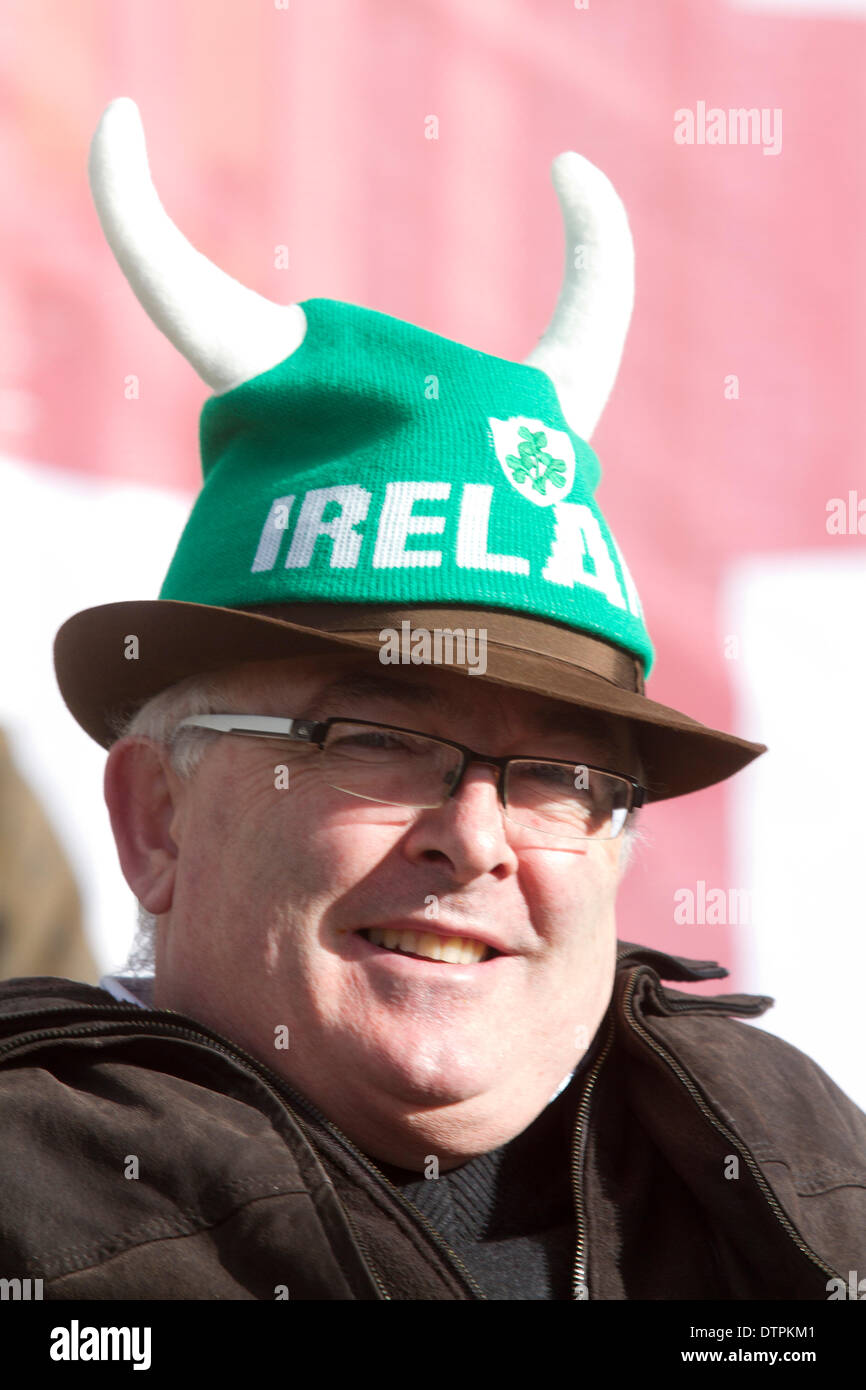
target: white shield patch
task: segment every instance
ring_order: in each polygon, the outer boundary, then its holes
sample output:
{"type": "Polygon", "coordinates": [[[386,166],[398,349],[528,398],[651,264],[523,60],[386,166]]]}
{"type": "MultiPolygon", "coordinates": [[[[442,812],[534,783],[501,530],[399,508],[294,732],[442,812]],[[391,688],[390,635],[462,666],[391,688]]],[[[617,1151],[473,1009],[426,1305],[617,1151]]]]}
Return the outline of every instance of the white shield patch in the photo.
{"type": "Polygon", "coordinates": [[[525,498],[539,507],[549,506],[564,499],[574,486],[575,456],[571,440],[565,432],[551,427],[539,420],[525,417],[513,417],[506,420],[488,417],[497,457],[508,482],[525,498]]]}

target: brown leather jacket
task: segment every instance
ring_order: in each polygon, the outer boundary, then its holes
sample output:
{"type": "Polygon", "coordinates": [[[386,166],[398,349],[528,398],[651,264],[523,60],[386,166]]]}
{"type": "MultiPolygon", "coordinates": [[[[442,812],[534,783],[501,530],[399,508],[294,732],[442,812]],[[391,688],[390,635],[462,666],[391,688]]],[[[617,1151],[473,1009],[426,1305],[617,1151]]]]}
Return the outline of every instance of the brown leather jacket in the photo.
{"type": "MultiPolygon", "coordinates": [[[[117,1003],[103,990],[61,979],[37,977],[0,983],[0,1278],[42,1278],[45,1299],[330,1299],[461,1300],[487,1297],[432,1226],[352,1143],[268,1067],[183,1015],[117,1003]]],[[[866,1117],[811,1059],[776,1037],[737,1020],[761,1015],[772,1001],[754,996],[691,996],[662,984],[722,977],[721,968],[621,942],[612,999],[575,1104],[572,1163],[575,1210],[573,1297],[596,1299],[827,1299],[829,1280],[866,1272],[866,1117]]]]}

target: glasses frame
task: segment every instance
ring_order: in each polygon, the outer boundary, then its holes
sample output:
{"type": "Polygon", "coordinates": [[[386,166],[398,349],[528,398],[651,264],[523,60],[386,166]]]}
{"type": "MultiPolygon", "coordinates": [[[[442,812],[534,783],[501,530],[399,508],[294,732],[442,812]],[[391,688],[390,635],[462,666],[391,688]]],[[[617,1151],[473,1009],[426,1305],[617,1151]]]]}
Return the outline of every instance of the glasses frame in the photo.
{"type": "MultiPolygon", "coordinates": [[[[440,744],[458,751],[461,756],[461,764],[452,786],[436,805],[412,807],[407,803],[408,809],[437,809],[455,796],[470,765],[477,763],[497,768],[499,772],[496,782],[498,799],[507,815],[509,808],[505,793],[508,765],[513,762],[541,762],[569,768],[580,767],[612,777],[626,784],[630,792],[625,819],[617,834],[606,838],[612,840],[619,838],[629,815],[644,804],[647,790],[634,778],[610,769],[580,761],[539,757],[523,754],[498,757],[474,750],[456,741],[396,725],[341,715],[320,721],[272,716],[229,714],[209,714],[188,717],[179,722],[174,732],[191,727],[255,738],[288,740],[318,747],[322,751],[329,729],[335,724],[346,723],[404,733],[440,744]]],[[[571,836],[577,840],[590,840],[594,837],[571,836]]]]}

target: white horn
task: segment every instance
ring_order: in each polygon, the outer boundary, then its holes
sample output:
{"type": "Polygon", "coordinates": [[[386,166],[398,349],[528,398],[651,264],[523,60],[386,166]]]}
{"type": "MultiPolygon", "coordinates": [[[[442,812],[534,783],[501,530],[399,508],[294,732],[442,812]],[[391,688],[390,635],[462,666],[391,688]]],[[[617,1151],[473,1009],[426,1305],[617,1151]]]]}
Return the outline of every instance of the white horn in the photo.
{"type": "Polygon", "coordinates": [[[607,177],[588,160],[573,152],[566,152],[553,160],[552,177],[563,215],[566,245],[565,278],[551,323],[526,362],[546,372],[554,382],[566,420],[574,432],[586,441],[591,437],[617,376],[634,300],[634,248],[624,206],[607,177]]]}
{"type": "Polygon", "coordinates": [[[282,362],[300,345],[306,330],[306,318],[300,305],[279,306],[240,284],[199,253],[174,225],[161,204],[151,179],[142,124],[137,105],[127,97],[111,102],[103,114],[90,146],[89,173],[92,195],[105,236],[123,272],[148,315],[216,394],[226,391],[282,362]]]}

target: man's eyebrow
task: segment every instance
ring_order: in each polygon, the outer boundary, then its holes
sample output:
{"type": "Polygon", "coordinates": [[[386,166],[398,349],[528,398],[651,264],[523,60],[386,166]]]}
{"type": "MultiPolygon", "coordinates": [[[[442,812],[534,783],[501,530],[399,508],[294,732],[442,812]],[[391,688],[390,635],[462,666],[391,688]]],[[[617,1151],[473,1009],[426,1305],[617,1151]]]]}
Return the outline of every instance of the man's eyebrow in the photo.
{"type": "MultiPolygon", "coordinates": [[[[303,713],[303,717],[312,717],[315,710],[332,701],[342,703],[370,697],[388,698],[420,708],[436,710],[452,718],[466,707],[447,693],[421,684],[413,684],[366,672],[354,672],[334,679],[313,697],[303,713]]],[[[575,706],[574,710],[558,709],[548,712],[539,723],[539,733],[571,734],[576,737],[587,736],[613,746],[615,737],[606,722],[595,713],[575,706]]]]}
{"type": "Polygon", "coordinates": [[[373,673],[357,672],[335,678],[312,697],[308,703],[309,712],[330,702],[349,703],[354,699],[377,698],[391,699],[420,708],[435,709],[449,715],[455,715],[459,707],[458,703],[446,694],[421,684],[416,685],[373,673]]]}

